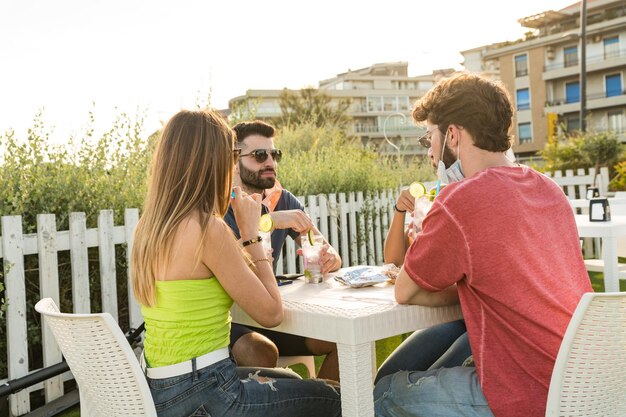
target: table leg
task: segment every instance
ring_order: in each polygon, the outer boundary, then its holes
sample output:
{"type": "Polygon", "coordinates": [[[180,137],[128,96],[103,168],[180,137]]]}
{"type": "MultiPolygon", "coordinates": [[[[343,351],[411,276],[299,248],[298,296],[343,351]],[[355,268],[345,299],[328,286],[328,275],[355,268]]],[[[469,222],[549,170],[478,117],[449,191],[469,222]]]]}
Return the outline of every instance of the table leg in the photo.
{"type": "Polygon", "coordinates": [[[602,240],[602,256],[604,263],[604,276],[605,292],[619,292],[618,264],[617,249],[617,239],[613,237],[604,237],[602,240]]]}
{"type": "Polygon", "coordinates": [[[373,396],[373,372],[375,369],[373,362],[375,347],[375,342],[370,342],[354,345],[350,345],[337,343],[338,350],[341,385],[342,417],[374,417],[373,396]]]}

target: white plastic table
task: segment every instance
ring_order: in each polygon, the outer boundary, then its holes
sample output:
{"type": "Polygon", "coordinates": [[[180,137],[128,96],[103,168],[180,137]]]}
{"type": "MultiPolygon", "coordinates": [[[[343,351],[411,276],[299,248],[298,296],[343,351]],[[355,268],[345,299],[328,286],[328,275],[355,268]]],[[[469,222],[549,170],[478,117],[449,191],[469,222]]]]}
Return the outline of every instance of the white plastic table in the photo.
{"type": "Polygon", "coordinates": [[[579,237],[599,237],[602,241],[602,257],[604,261],[604,272],[605,292],[619,292],[619,279],[617,247],[617,237],[626,236],[626,216],[611,216],[611,221],[607,222],[589,222],[589,214],[575,215],[579,237]]]}
{"type": "MultiPolygon", "coordinates": [[[[285,313],[283,323],[272,330],[329,341],[337,342],[341,380],[342,412],[343,417],[363,416],[374,417],[373,398],[373,380],[376,372],[375,349],[375,341],[381,339],[427,327],[440,323],[458,319],[462,317],[460,306],[440,307],[428,307],[399,305],[394,302],[393,285],[385,284],[362,288],[349,288],[331,278],[320,284],[306,284],[300,279],[289,285],[280,287],[285,313]]],[[[236,305],[231,310],[233,322],[248,325],[260,326],[236,305]]]]}

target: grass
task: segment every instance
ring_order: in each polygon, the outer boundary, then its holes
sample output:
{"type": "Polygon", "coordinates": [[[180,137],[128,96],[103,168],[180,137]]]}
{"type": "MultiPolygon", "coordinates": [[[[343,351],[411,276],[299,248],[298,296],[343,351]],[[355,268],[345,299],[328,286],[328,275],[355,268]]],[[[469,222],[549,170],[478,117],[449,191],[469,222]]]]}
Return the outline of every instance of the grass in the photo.
{"type": "MultiPolygon", "coordinates": [[[[400,335],[376,341],[376,351],[377,367],[379,367],[382,363],[404,339],[405,335],[400,335]]],[[[590,272],[589,275],[594,292],[604,292],[604,282],[602,273],[590,272]]],[[[60,417],[80,417],[80,412],[79,405],[73,408],[60,415],[60,417]]],[[[304,378],[307,377],[308,373],[304,365],[297,364],[290,367],[296,372],[304,378]]],[[[318,370],[323,360],[323,356],[315,357],[316,372],[318,370]]],[[[620,291],[626,291],[626,281],[620,280],[620,291]]],[[[626,259],[620,259],[620,262],[626,262],[626,259]]]]}

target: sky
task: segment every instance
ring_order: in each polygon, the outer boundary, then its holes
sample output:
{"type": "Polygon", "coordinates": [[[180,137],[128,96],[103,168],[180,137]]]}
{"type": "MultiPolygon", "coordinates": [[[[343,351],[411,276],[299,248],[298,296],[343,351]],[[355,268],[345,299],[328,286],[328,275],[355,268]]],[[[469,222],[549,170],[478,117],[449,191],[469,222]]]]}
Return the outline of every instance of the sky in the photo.
{"type": "Polygon", "coordinates": [[[62,143],[71,135],[80,134],[87,124],[90,110],[94,112],[96,133],[110,129],[115,116],[123,112],[130,115],[143,114],[145,131],[150,134],[178,110],[208,103],[219,109],[227,108],[229,99],[242,95],[249,89],[275,89],[317,86],[318,82],[344,72],[384,62],[408,61],[410,76],[423,75],[442,68],[461,69],[461,51],[488,44],[521,38],[526,30],[519,25],[518,19],[549,10],[559,10],[576,2],[569,0],[519,0],[515,1],[479,0],[387,0],[378,2],[350,0],[318,0],[314,2],[267,0],[0,0],[0,133],[12,128],[18,137],[24,137],[36,113],[42,109],[44,124],[52,130],[51,139],[62,143]]]}

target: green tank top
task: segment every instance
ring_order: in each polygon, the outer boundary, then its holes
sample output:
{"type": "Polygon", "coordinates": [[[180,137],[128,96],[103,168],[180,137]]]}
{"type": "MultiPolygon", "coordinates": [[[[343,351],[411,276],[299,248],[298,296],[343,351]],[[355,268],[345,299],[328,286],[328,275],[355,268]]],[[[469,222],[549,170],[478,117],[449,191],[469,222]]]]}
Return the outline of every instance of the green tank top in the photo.
{"type": "Polygon", "coordinates": [[[158,367],[183,362],[229,345],[231,316],[230,311],[233,301],[215,278],[210,279],[192,280],[156,281],[157,302],[155,307],[142,306],[142,312],[146,326],[144,346],[144,355],[150,367],[158,367]]]}

